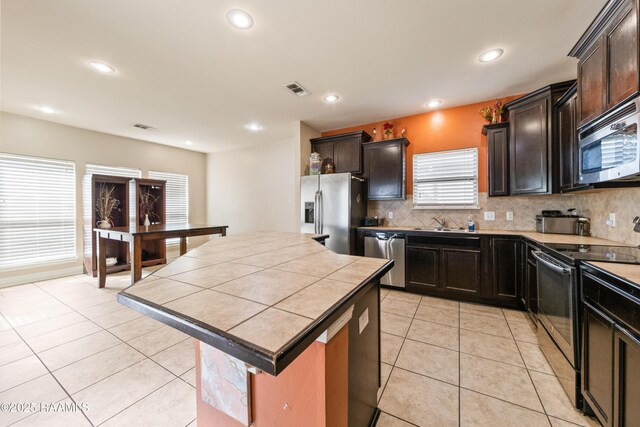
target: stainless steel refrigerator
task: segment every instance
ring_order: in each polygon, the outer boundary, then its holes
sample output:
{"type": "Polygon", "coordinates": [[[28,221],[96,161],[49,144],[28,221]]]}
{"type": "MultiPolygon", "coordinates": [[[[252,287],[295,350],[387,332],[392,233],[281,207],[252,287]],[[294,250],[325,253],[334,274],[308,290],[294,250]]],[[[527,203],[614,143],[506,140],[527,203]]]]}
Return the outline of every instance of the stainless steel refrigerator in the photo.
{"type": "Polygon", "coordinates": [[[334,252],[342,254],[355,254],[356,229],[367,212],[367,204],[364,180],[348,173],[307,176],[301,177],[301,232],[330,235],[326,242],[326,246],[334,252]]]}

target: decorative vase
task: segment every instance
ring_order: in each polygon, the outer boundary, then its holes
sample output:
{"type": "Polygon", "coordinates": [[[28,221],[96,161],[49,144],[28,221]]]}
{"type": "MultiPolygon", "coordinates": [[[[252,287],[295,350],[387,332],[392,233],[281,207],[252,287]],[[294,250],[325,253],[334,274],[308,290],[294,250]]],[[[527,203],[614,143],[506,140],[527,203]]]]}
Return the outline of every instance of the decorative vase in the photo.
{"type": "Polygon", "coordinates": [[[144,225],[145,226],[150,226],[151,224],[151,223],[149,219],[148,214],[145,214],[144,225]]]}
{"type": "Polygon", "coordinates": [[[101,220],[97,222],[98,228],[104,229],[108,229],[111,228],[111,222],[108,220],[101,220]]]}

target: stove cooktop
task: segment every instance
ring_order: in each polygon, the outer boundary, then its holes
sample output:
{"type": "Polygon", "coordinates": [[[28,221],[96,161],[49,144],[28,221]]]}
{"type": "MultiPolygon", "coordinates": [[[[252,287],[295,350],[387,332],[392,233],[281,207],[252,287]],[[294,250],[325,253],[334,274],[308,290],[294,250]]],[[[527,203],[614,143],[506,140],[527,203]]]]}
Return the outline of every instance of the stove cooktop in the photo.
{"type": "Polygon", "coordinates": [[[545,246],[554,251],[575,261],[591,261],[610,262],[634,264],[640,264],[640,249],[636,247],[614,246],[584,245],[566,244],[546,244],[545,246]]]}

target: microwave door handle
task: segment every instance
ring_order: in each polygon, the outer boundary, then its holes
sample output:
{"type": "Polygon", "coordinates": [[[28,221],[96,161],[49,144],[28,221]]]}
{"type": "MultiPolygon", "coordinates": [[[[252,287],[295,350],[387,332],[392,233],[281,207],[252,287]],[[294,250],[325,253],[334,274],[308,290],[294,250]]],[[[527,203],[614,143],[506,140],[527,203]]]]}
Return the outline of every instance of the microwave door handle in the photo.
{"type": "Polygon", "coordinates": [[[531,253],[537,261],[541,262],[545,266],[558,273],[565,275],[569,275],[571,272],[570,268],[563,267],[559,266],[554,263],[552,263],[544,253],[540,251],[532,251],[531,253]]]}

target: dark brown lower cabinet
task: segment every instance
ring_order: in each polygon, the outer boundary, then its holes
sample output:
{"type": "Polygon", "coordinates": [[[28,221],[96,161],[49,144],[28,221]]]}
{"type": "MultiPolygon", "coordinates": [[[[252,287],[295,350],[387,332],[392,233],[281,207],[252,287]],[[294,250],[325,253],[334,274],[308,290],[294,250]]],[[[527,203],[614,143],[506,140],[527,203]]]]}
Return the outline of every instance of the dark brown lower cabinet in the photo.
{"type": "Polygon", "coordinates": [[[479,238],[432,237],[426,236],[407,236],[406,274],[408,291],[448,297],[454,297],[464,295],[480,295],[482,279],[482,262],[479,238]]]}
{"type": "Polygon", "coordinates": [[[588,265],[581,267],[583,316],[582,325],[583,336],[582,347],[582,395],[604,427],[624,427],[640,425],[640,359],[640,292],[636,285],[588,265]]]}
{"type": "Polygon", "coordinates": [[[640,371],[640,339],[634,336],[628,331],[616,325],[616,329],[614,333],[614,422],[615,427],[631,426],[635,423],[640,423],[640,371]]]}
{"type": "Polygon", "coordinates": [[[491,238],[491,260],[490,258],[492,268],[491,275],[494,289],[493,293],[495,297],[499,298],[516,299],[518,294],[518,284],[520,280],[521,250],[521,240],[518,238],[491,238]]]}
{"type": "Polygon", "coordinates": [[[601,422],[606,427],[612,426],[613,393],[613,353],[614,323],[610,318],[588,303],[584,303],[583,320],[583,332],[584,348],[582,372],[582,394],[601,422]]]}
{"type": "Polygon", "coordinates": [[[407,247],[406,252],[406,272],[407,290],[428,288],[435,289],[439,288],[439,278],[440,250],[437,248],[413,247],[407,247]]]}
{"type": "Polygon", "coordinates": [[[470,294],[480,294],[481,288],[481,254],[480,250],[466,249],[462,249],[442,248],[442,288],[444,291],[459,292],[470,294]]]}

